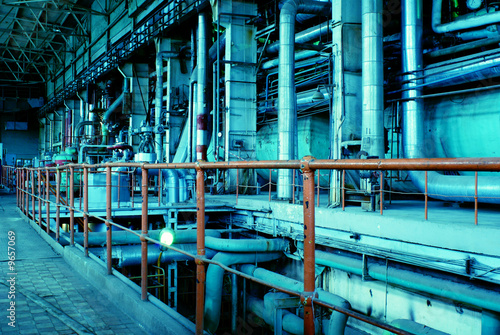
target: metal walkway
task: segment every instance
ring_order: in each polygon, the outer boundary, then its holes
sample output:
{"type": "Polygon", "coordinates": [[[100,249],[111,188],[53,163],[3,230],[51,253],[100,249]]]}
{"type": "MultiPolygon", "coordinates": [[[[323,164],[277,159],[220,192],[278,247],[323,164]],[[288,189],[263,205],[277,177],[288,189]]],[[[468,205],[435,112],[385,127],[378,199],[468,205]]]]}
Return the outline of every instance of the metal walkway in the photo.
{"type": "Polygon", "coordinates": [[[88,281],[73,271],[63,258],[50,247],[30,225],[25,222],[17,211],[15,194],[7,194],[5,190],[0,190],[0,273],[0,333],[7,334],[148,334],[140,324],[125,314],[111,301],[103,295],[88,281]]]}

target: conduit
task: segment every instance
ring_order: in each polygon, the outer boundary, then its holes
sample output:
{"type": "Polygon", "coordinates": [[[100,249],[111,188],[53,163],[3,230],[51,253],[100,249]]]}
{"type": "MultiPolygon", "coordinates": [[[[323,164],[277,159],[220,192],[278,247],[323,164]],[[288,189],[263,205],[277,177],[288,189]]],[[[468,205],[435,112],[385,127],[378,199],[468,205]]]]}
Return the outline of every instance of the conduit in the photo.
{"type": "MultiPolygon", "coordinates": [[[[289,0],[284,3],[280,13],[279,59],[278,88],[278,160],[289,160],[294,159],[295,138],[294,133],[295,123],[297,118],[295,88],[295,60],[294,56],[295,50],[295,22],[297,13],[320,14],[328,12],[331,5],[329,2],[308,1],[300,0],[289,0]]],[[[279,169],[278,176],[277,195],[278,199],[291,200],[293,196],[292,181],[293,175],[293,171],[288,169],[279,169]]]]}
{"type": "MultiPolygon", "coordinates": [[[[217,265],[210,264],[207,271],[206,278],[205,311],[204,316],[205,331],[206,330],[211,333],[214,333],[218,327],[220,319],[222,294],[223,278],[225,270],[217,265]]],[[[230,266],[236,264],[240,264],[262,262],[272,261],[278,259],[282,256],[282,252],[258,253],[232,253],[218,252],[212,259],[227,266],[230,266]]]]}
{"type": "MultiPolygon", "coordinates": [[[[421,76],[423,68],[422,37],[422,0],[402,0],[402,45],[403,73],[405,73],[403,97],[403,145],[406,158],[424,158],[424,107],[422,99],[413,99],[422,95],[422,83],[421,76]]],[[[428,178],[427,191],[430,197],[447,201],[462,201],[473,202],[475,198],[475,178],[470,176],[446,176],[434,171],[428,171],[428,178]]],[[[478,201],[488,203],[500,203],[500,177],[481,176],[478,185],[478,201]]],[[[415,185],[423,194],[426,190],[425,172],[419,171],[409,171],[408,174],[415,185]]]]}
{"type": "Polygon", "coordinates": [[[361,4],[362,10],[362,137],[361,150],[365,151],[370,156],[375,156],[382,159],[385,155],[384,134],[384,108],[383,75],[383,63],[382,2],[381,0],[362,0],[361,4]]]}
{"type": "MultiPolygon", "coordinates": [[[[500,22],[500,11],[493,11],[489,13],[480,16],[470,17],[466,19],[458,19],[454,21],[447,23],[442,23],[442,16],[441,18],[442,10],[442,4],[443,0],[433,0],[432,11],[432,27],[435,33],[444,33],[474,28],[487,25],[496,24],[500,22]]],[[[417,12],[421,20],[423,11],[417,12]]]]}
{"type": "MultiPolygon", "coordinates": [[[[299,292],[303,292],[304,288],[304,284],[301,282],[265,269],[256,267],[256,266],[247,264],[240,267],[240,271],[261,280],[268,282],[273,285],[278,286],[285,287],[291,290],[299,292]]],[[[344,334],[348,316],[339,312],[333,311],[330,320],[326,334],[344,334]]],[[[316,289],[315,292],[320,300],[324,301],[332,305],[341,307],[345,309],[350,309],[351,307],[350,303],[341,297],[321,289],[316,289]]],[[[318,253],[322,253],[316,249],[316,263],[319,264],[318,259],[318,253]]]]}

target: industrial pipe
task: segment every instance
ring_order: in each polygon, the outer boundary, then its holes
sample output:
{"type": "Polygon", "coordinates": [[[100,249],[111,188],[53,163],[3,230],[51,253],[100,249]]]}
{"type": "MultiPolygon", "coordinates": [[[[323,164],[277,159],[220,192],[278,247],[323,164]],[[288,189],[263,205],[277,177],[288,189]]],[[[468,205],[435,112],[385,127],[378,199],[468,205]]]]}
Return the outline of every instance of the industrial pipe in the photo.
{"type": "MultiPolygon", "coordinates": [[[[461,19],[459,18],[454,21],[447,23],[442,23],[442,4],[443,0],[433,0],[432,9],[432,27],[435,33],[444,33],[475,28],[482,26],[496,24],[500,22],[500,11],[493,11],[493,9],[488,13],[483,15],[470,17],[471,18],[461,19]]],[[[421,15],[422,11],[418,14],[421,15]]]]}
{"type": "MultiPolygon", "coordinates": [[[[472,286],[469,282],[457,280],[451,276],[442,275],[438,277],[394,266],[388,267],[384,264],[379,264],[374,262],[369,264],[365,272],[370,278],[381,281],[388,284],[402,287],[413,291],[417,291],[429,294],[474,306],[499,313],[500,311],[500,292],[487,287],[472,286]]],[[[329,267],[361,276],[363,275],[363,260],[351,257],[317,250],[316,264],[329,267]]]]}
{"type": "MultiPolygon", "coordinates": [[[[273,285],[287,288],[297,292],[304,292],[304,284],[299,281],[279,274],[271,271],[248,264],[240,265],[240,271],[246,274],[267,282],[273,285]]],[[[330,318],[327,334],[343,334],[344,332],[348,317],[346,315],[339,312],[333,311],[330,318]]],[[[351,309],[351,306],[349,302],[343,298],[319,288],[314,291],[318,294],[318,299],[325,301],[332,305],[341,307],[345,309],[351,309]]],[[[320,264],[317,259],[316,264],[320,264]]],[[[316,251],[316,253],[320,253],[320,251],[316,251]]]]}
{"type": "MultiPolygon", "coordinates": [[[[329,33],[331,21],[329,20],[313,27],[307,29],[295,34],[295,43],[306,43],[319,38],[329,33]]],[[[267,46],[264,50],[268,53],[278,53],[280,45],[280,42],[276,42],[267,46]]]]}
{"type": "Polygon", "coordinates": [[[124,100],[125,92],[122,92],[117,98],[111,105],[105,113],[102,118],[103,125],[109,123],[109,119],[113,112],[122,104],[124,100]]]}
{"type": "MultiPolygon", "coordinates": [[[[220,319],[223,281],[223,277],[225,270],[217,265],[209,264],[206,276],[206,289],[204,321],[205,326],[205,330],[214,333],[218,327],[220,319]]],[[[218,252],[212,259],[227,266],[238,264],[264,262],[275,260],[282,256],[282,252],[258,253],[232,253],[218,252]]]]}
{"type": "Polygon", "coordinates": [[[379,158],[384,158],[385,154],[384,133],[384,96],[383,87],[384,83],[383,79],[384,75],[383,60],[383,40],[382,0],[362,0],[361,4],[362,12],[362,135],[361,150],[366,152],[370,156],[375,156],[379,158]]]}
{"type": "MultiPolygon", "coordinates": [[[[295,149],[295,144],[294,127],[296,119],[295,72],[295,60],[294,56],[295,50],[295,22],[297,13],[321,14],[330,8],[330,3],[326,2],[295,0],[287,0],[281,9],[280,18],[280,32],[279,41],[280,43],[278,85],[278,160],[289,160],[294,159],[295,149]]],[[[277,198],[291,201],[293,196],[292,181],[293,171],[289,170],[278,170],[277,198]]]]}
{"type": "MultiPolygon", "coordinates": [[[[422,0],[402,0],[402,43],[403,73],[406,73],[403,95],[403,142],[405,157],[410,158],[419,158],[424,157],[424,110],[423,100],[414,98],[422,95],[422,82],[420,78],[423,68],[422,37],[422,0]]],[[[473,202],[476,191],[475,177],[466,176],[445,176],[431,170],[428,174],[428,194],[434,198],[449,201],[462,201],[473,202]]],[[[500,177],[486,176],[481,178],[477,188],[478,200],[487,203],[500,203],[500,177]]],[[[424,194],[426,185],[424,172],[410,171],[408,173],[412,181],[419,190],[424,194]]]]}
{"type": "Polygon", "coordinates": [[[207,160],[208,136],[208,119],[207,96],[207,82],[208,68],[207,45],[207,29],[206,14],[201,12],[198,16],[198,55],[197,59],[198,63],[197,70],[198,81],[197,94],[197,112],[196,123],[197,127],[196,150],[196,160],[207,160]]]}
{"type": "MultiPolygon", "coordinates": [[[[142,254],[141,245],[137,244],[138,245],[131,245],[113,246],[112,251],[112,255],[113,265],[119,268],[130,266],[137,266],[141,264],[141,258],[142,254]]],[[[147,255],[147,259],[148,265],[156,264],[159,259],[161,263],[167,263],[173,261],[192,261],[193,258],[173,250],[169,249],[163,251],[159,248],[152,246],[148,248],[147,255]]],[[[186,244],[173,244],[172,246],[191,254],[196,254],[196,243],[188,243],[186,244]]],[[[95,247],[90,249],[91,252],[98,257],[104,260],[108,260],[105,247],[95,247]]],[[[213,258],[217,252],[211,249],[206,249],[206,253],[205,257],[209,259],[213,258]]],[[[139,237],[135,236],[137,241],[139,237]]]]}
{"type": "MultiPolygon", "coordinates": [[[[179,179],[177,171],[172,169],[161,169],[162,177],[165,182],[166,182],[167,200],[168,203],[179,203],[179,179]]],[[[150,176],[158,176],[159,172],[159,169],[149,169],[148,172],[150,176]]],[[[136,175],[140,175],[142,173],[140,167],[135,170],[136,175]]],[[[162,185],[158,185],[158,192],[162,192],[162,185]]]]}
{"type": "Polygon", "coordinates": [[[261,252],[278,251],[282,251],[287,249],[289,244],[286,240],[280,239],[226,239],[208,236],[206,236],[205,241],[206,247],[219,251],[226,252],[261,252]]]}

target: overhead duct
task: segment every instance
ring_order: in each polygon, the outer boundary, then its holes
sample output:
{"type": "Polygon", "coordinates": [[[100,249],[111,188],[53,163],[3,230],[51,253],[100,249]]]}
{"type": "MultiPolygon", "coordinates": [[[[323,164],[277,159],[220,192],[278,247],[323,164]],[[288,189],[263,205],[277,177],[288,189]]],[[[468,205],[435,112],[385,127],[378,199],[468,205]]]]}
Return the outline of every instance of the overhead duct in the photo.
{"type": "MultiPolygon", "coordinates": [[[[295,45],[295,22],[297,13],[318,14],[328,13],[331,3],[327,2],[296,0],[287,0],[282,8],[280,15],[280,33],[279,40],[280,42],[278,84],[278,132],[279,136],[278,145],[278,160],[290,160],[295,158],[294,155],[295,150],[294,131],[297,114],[296,107],[295,84],[295,45]]],[[[286,169],[279,169],[278,174],[277,195],[278,199],[291,200],[293,196],[292,181],[293,171],[286,169]]]]}
{"type": "Polygon", "coordinates": [[[383,61],[382,4],[382,0],[362,0],[361,4],[362,12],[362,139],[361,150],[365,152],[370,156],[375,156],[379,158],[384,158],[385,154],[384,135],[384,107],[383,78],[384,74],[383,67],[383,61]]]}
{"type": "MultiPolygon", "coordinates": [[[[463,19],[458,18],[457,20],[447,23],[442,23],[442,4],[443,0],[433,0],[432,9],[432,27],[435,33],[443,33],[452,32],[460,30],[464,30],[478,27],[487,25],[496,24],[500,22],[500,11],[494,11],[483,15],[465,18],[463,19]]],[[[417,13],[421,18],[423,11],[417,13]]]]}
{"type": "MultiPolygon", "coordinates": [[[[404,79],[403,104],[403,142],[405,157],[410,158],[424,158],[424,107],[423,100],[419,98],[422,94],[422,82],[421,75],[423,71],[422,32],[422,0],[402,0],[402,56],[404,79]]],[[[434,171],[428,171],[427,193],[434,198],[449,201],[462,201],[471,202],[475,200],[475,178],[470,176],[446,176],[434,171]]],[[[478,201],[489,203],[500,203],[500,177],[481,176],[478,185],[478,201]]],[[[426,190],[425,171],[408,171],[410,178],[420,192],[424,193],[426,190]]]]}

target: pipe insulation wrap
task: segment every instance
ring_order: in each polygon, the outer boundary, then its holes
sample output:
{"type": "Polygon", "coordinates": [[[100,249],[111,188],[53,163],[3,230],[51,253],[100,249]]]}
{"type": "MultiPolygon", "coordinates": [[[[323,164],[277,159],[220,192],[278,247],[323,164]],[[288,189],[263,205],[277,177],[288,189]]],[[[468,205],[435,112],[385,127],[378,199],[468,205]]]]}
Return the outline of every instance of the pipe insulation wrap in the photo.
{"type": "MultiPolygon", "coordinates": [[[[279,47],[278,100],[278,160],[290,160],[295,158],[295,139],[294,132],[297,115],[296,105],[295,84],[295,46],[295,21],[298,12],[312,14],[322,14],[331,8],[331,4],[327,2],[295,0],[289,0],[284,3],[280,13],[279,47]]],[[[293,196],[292,183],[293,171],[288,169],[279,169],[278,176],[277,195],[278,199],[291,200],[293,196]]]]}
{"type": "Polygon", "coordinates": [[[361,150],[367,152],[369,156],[375,156],[379,158],[384,158],[385,154],[384,133],[384,96],[383,87],[384,83],[383,62],[383,36],[382,27],[383,23],[382,14],[383,9],[382,0],[362,0],[361,4],[362,12],[362,143],[361,150]]]}
{"type": "MultiPolygon", "coordinates": [[[[206,278],[205,312],[204,317],[205,330],[214,333],[218,327],[220,319],[223,281],[223,278],[225,270],[217,265],[210,264],[207,271],[206,278]]],[[[213,261],[219,262],[227,266],[238,264],[264,262],[270,261],[278,259],[282,256],[282,252],[260,253],[231,253],[219,252],[213,257],[213,261]]]]}
{"type": "MultiPolygon", "coordinates": [[[[423,65],[422,40],[423,26],[421,13],[423,9],[422,0],[402,0],[403,11],[402,18],[402,44],[403,74],[405,72],[403,98],[403,145],[406,158],[425,158],[423,147],[425,142],[424,129],[424,105],[422,99],[411,99],[422,95],[422,80],[418,78],[422,75],[423,65]]],[[[473,202],[475,193],[475,178],[471,176],[447,176],[431,170],[428,174],[428,194],[434,198],[447,201],[464,201],[473,202]]],[[[492,176],[480,176],[478,183],[478,201],[488,203],[500,203],[500,177],[492,176]]],[[[421,193],[425,193],[425,171],[409,171],[408,173],[412,181],[421,193]]]]}

